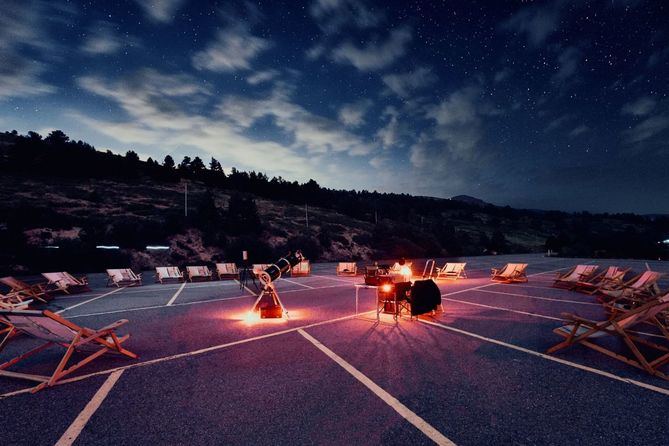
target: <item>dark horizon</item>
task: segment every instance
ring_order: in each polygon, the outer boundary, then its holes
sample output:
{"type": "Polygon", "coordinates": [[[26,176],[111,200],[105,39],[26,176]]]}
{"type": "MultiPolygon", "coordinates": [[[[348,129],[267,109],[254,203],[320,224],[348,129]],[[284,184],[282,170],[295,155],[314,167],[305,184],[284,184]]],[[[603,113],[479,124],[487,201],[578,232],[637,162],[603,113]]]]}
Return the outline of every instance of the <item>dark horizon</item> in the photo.
{"type": "Polygon", "coordinates": [[[527,209],[650,214],[667,214],[669,199],[669,153],[666,142],[669,126],[669,104],[666,80],[669,76],[669,29],[666,6],[658,1],[602,1],[574,4],[559,0],[532,4],[478,2],[442,7],[426,2],[411,5],[350,0],[299,2],[199,2],[171,0],[105,2],[93,8],[83,2],[5,1],[0,18],[0,54],[6,68],[0,72],[0,127],[24,134],[33,129],[44,136],[58,128],[73,138],[123,155],[128,149],[160,161],[169,153],[177,163],[185,156],[218,159],[225,169],[253,170],[302,182],[313,178],[322,186],[336,189],[374,190],[444,198],[466,194],[496,205],[527,209]]]}

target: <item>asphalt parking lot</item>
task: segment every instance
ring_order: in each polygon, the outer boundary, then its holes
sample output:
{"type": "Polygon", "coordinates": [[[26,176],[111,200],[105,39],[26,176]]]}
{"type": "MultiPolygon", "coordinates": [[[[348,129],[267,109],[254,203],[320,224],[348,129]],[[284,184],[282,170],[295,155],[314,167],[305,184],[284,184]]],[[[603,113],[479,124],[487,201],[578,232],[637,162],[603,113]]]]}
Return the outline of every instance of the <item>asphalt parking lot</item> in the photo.
{"type": "MultiPolygon", "coordinates": [[[[92,277],[93,291],[82,294],[56,297],[47,307],[78,324],[95,329],[122,318],[131,321],[119,331],[132,334],[125,347],[140,355],[137,361],[108,354],[81,369],[63,384],[31,395],[29,382],[0,377],[0,422],[3,427],[3,445],[52,445],[69,435],[75,435],[75,444],[172,444],[176,445],[265,444],[492,444],[669,445],[669,383],[578,345],[550,357],[543,352],[561,339],[551,331],[561,325],[561,313],[569,311],[591,319],[604,319],[604,311],[594,297],[549,287],[556,272],[580,263],[615,264],[641,271],[647,267],[642,261],[547,258],[539,255],[466,257],[468,278],[455,281],[439,281],[444,312],[417,320],[384,318],[375,324],[373,290],[360,291],[360,314],[355,314],[354,284],[363,278],[336,277],[334,264],[315,264],[310,277],[279,279],[277,289],[291,319],[253,321],[246,318],[256,290],[231,281],[160,285],[146,279],[143,287],[105,288],[99,277],[92,277]],[[515,260],[529,263],[527,284],[495,284],[489,281],[489,269],[515,260]]],[[[63,352],[56,348],[40,352],[22,368],[40,374],[54,368],[63,352]]],[[[34,340],[19,335],[0,354],[3,361],[37,344],[34,340]]],[[[669,273],[669,268],[664,262],[647,262],[651,269],[669,273]]]]}

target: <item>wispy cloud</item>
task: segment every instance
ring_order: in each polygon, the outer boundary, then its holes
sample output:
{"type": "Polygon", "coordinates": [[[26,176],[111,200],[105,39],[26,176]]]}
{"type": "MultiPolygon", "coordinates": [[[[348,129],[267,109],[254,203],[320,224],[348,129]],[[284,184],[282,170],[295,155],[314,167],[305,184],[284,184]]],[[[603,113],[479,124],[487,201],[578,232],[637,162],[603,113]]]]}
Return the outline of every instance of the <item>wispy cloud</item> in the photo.
{"type": "Polygon", "coordinates": [[[550,121],[546,127],[544,131],[549,132],[555,130],[561,127],[574,118],[573,114],[569,113],[560,116],[550,121]]]}
{"type": "Polygon", "coordinates": [[[141,7],[145,14],[151,21],[164,24],[172,21],[176,12],[181,8],[185,1],[186,0],[136,0],[137,4],[141,7]]]}
{"type": "Polygon", "coordinates": [[[394,107],[390,106],[384,110],[383,116],[388,119],[387,123],[377,131],[376,137],[381,143],[382,147],[387,148],[394,146],[398,142],[400,133],[400,123],[398,119],[399,113],[394,107]]]}
{"type": "Polygon", "coordinates": [[[355,128],[365,124],[365,116],[372,105],[372,101],[368,99],[364,99],[353,103],[345,104],[339,109],[338,116],[339,121],[346,126],[355,128]]]}
{"type": "Polygon", "coordinates": [[[585,133],[589,131],[591,129],[586,125],[583,124],[576,127],[569,132],[568,135],[570,138],[574,138],[585,133]]]}
{"type": "Polygon", "coordinates": [[[210,43],[206,49],[195,54],[192,59],[193,65],[196,69],[203,70],[208,70],[218,72],[232,72],[240,70],[247,70],[251,68],[251,63],[256,56],[263,51],[269,49],[272,45],[269,40],[252,35],[248,27],[242,24],[229,26],[229,27],[218,32],[214,41],[210,43]]]}
{"type": "Polygon", "coordinates": [[[624,132],[627,138],[627,141],[631,143],[639,143],[647,140],[665,132],[669,127],[669,116],[663,115],[659,115],[655,116],[652,116],[645,119],[630,129],[624,132]]]}
{"type": "Polygon", "coordinates": [[[648,115],[654,108],[656,104],[656,100],[648,96],[644,96],[632,102],[627,103],[623,106],[621,111],[623,114],[627,114],[635,116],[641,116],[648,115]]]}
{"type": "Polygon", "coordinates": [[[350,64],[354,66],[361,71],[372,71],[387,67],[392,64],[406,53],[407,47],[412,38],[412,34],[409,26],[402,26],[392,30],[387,39],[383,40],[378,38],[373,39],[362,46],[359,46],[350,41],[346,41],[333,50],[332,54],[333,58],[336,62],[350,64]]]}
{"type": "Polygon", "coordinates": [[[541,4],[525,7],[500,24],[500,29],[505,31],[523,34],[527,37],[528,42],[531,46],[536,47],[540,46],[550,35],[558,29],[560,14],[557,2],[550,4],[541,4]]]}
{"type": "Polygon", "coordinates": [[[429,67],[419,67],[414,70],[409,72],[398,74],[389,74],[382,77],[384,84],[393,92],[399,96],[405,98],[410,96],[415,91],[419,89],[424,88],[436,82],[438,78],[429,67]]]}
{"type": "Polygon", "coordinates": [[[359,0],[315,0],[309,9],[309,11],[323,31],[330,33],[334,33],[345,27],[368,28],[376,26],[382,22],[384,18],[384,14],[380,11],[374,11],[363,2],[359,0]]]}
{"type": "Polygon", "coordinates": [[[105,21],[97,21],[89,28],[89,32],[80,49],[85,53],[93,55],[108,55],[118,53],[124,46],[139,46],[139,40],[130,36],[120,34],[116,28],[112,23],[105,21]]]}
{"type": "Polygon", "coordinates": [[[551,78],[554,83],[564,83],[577,73],[580,60],[582,56],[581,51],[575,47],[567,47],[559,54],[558,59],[559,68],[555,74],[551,78]]]}
{"type": "Polygon", "coordinates": [[[274,69],[269,69],[267,70],[257,71],[253,73],[246,78],[247,82],[251,85],[256,85],[268,82],[276,78],[280,75],[279,71],[274,69]]]}

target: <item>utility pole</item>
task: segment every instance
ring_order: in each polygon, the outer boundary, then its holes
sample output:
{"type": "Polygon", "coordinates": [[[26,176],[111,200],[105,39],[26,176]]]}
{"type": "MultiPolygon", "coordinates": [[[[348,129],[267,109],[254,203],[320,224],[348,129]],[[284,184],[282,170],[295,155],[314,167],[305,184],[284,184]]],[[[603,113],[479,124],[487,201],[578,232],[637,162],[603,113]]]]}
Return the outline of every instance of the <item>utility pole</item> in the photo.
{"type": "Polygon", "coordinates": [[[308,208],[308,204],[305,203],[305,213],[306,227],[308,230],[309,226],[309,221],[308,208]]]}
{"type": "Polygon", "coordinates": [[[188,186],[187,188],[188,183],[186,182],[185,182],[184,201],[184,205],[185,217],[189,216],[188,215],[188,186]]]}

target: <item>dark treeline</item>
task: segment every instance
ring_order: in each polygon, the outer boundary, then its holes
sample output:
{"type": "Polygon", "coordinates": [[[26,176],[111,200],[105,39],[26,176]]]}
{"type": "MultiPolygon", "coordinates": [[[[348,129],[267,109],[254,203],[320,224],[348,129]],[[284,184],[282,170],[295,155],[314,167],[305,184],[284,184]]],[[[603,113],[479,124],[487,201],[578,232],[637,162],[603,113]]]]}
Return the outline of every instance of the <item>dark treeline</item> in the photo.
{"type": "MultiPolygon", "coordinates": [[[[445,199],[366,191],[336,190],[321,187],[314,179],[303,184],[278,177],[269,178],[265,173],[240,171],[233,168],[227,173],[214,157],[206,162],[196,156],[175,160],[169,155],[159,161],[150,158],[143,162],[132,149],[124,155],[98,151],[91,145],[81,141],[74,141],[57,129],[45,137],[33,132],[21,136],[16,131],[0,134],[0,168],[4,172],[27,177],[60,177],[70,179],[109,179],[129,181],[148,178],[155,182],[174,183],[187,179],[200,183],[210,189],[220,189],[300,205],[308,204],[373,224],[375,229],[369,238],[356,241],[371,246],[379,256],[418,255],[434,256],[526,251],[528,247],[513,241],[512,233],[528,229],[542,236],[542,244],[531,249],[551,249],[565,255],[591,257],[661,258],[666,255],[666,246],[659,242],[669,237],[669,218],[662,216],[649,217],[631,214],[599,214],[525,210],[489,205],[480,205],[445,199]],[[482,228],[474,232],[461,230],[463,223],[482,228]]],[[[247,222],[243,212],[227,209],[226,229],[241,236],[256,234],[262,229],[259,221],[247,222]]],[[[218,223],[222,214],[207,197],[199,210],[204,229],[218,223]]],[[[319,244],[324,247],[335,234],[328,234],[317,234],[319,244]]],[[[254,208],[251,202],[232,202],[242,209],[254,208]]],[[[209,243],[220,242],[215,236],[209,243]]]]}

